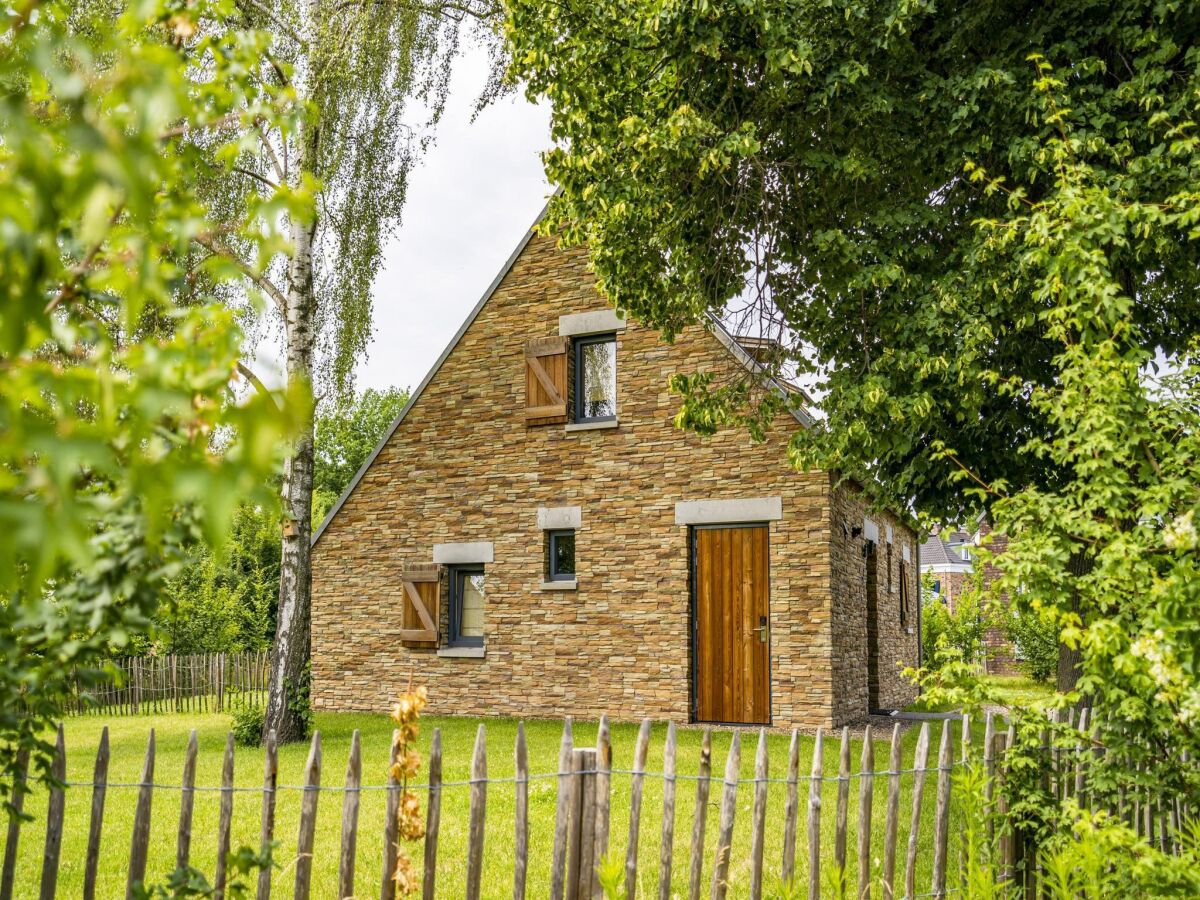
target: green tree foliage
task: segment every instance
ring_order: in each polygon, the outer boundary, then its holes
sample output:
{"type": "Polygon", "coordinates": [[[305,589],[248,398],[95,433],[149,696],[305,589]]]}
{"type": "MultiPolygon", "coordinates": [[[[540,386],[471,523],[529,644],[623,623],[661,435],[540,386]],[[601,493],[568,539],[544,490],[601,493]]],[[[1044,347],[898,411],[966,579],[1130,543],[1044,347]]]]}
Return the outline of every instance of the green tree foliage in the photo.
{"type": "Polygon", "coordinates": [[[315,430],[314,508],[313,517],[314,528],[318,525],[364,463],[408,401],[409,395],[407,389],[390,388],[383,390],[367,389],[360,394],[330,405],[318,411],[315,430]]]}
{"type": "MultiPolygon", "coordinates": [[[[255,78],[297,99],[297,117],[283,127],[262,121],[239,122],[237,151],[221,151],[199,172],[203,192],[229,217],[225,228],[197,235],[197,245],[246,277],[249,291],[269,299],[272,318],[282,334],[287,384],[307,388],[318,382],[336,396],[351,389],[354,364],[370,341],[373,287],[386,242],[399,226],[411,169],[431,140],[447,94],[452,63],[461,39],[471,37],[495,44],[496,5],[490,0],[403,1],[379,3],[368,0],[234,0],[239,18],[226,27],[263,29],[274,38],[251,67],[255,78]],[[279,204],[289,241],[270,247],[252,240],[256,229],[279,204]]],[[[284,467],[281,488],[283,515],[277,621],[266,723],[282,742],[303,736],[302,721],[289,712],[288,685],[300,685],[309,659],[311,602],[311,525],[314,496],[314,422],[305,421],[284,467]]]]}
{"type": "Polygon", "coordinates": [[[969,664],[979,664],[983,662],[984,645],[983,640],[989,623],[978,590],[964,590],[955,600],[953,610],[933,588],[933,575],[927,573],[922,576],[922,605],[921,626],[922,658],[930,669],[939,669],[946,658],[946,650],[953,649],[955,658],[969,664]]]}
{"type": "MultiPolygon", "coordinates": [[[[1098,792],[1124,785],[1170,802],[1200,803],[1200,768],[1181,764],[1181,751],[1200,759],[1200,540],[1197,536],[1200,382],[1200,137],[1200,21],[1192,4],[1161,1],[943,4],[866,0],[811,4],[780,0],[667,5],[640,0],[559,5],[545,0],[510,0],[507,28],[516,74],[553,105],[550,177],[560,188],[546,223],[570,240],[587,240],[602,288],[618,306],[671,332],[737,300],[765,317],[785,340],[783,363],[811,372],[824,390],[823,419],[791,444],[793,461],[873,480],[888,503],[913,503],[924,516],[959,522],[982,507],[1009,541],[994,589],[1055,621],[1061,641],[1080,652],[1078,688],[1099,708],[1107,752],[1095,778],[1098,792]]],[[[701,378],[674,380],[684,399],[684,423],[757,422],[766,410],[746,388],[701,378]]],[[[1057,800],[1038,795],[1031,780],[1013,815],[1052,821],[1057,800]]]]}
{"type": "Polygon", "coordinates": [[[151,632],[137,645],[138,652],[178,653],[227,652],[269,648],[274,634],[279,572],[279,518],[277,506],[242,504],[234,511],[225,540],[215,549],[202,548],[179,573],[163,584],[151,632]]]}
{"type": "Polygon", "coordinates": [[[1018,665],[1034,680],[1042,682],[1052,682],[1056,672],[1059,656],[1059,631],[1057,619],[1053,614],[1047,615],[1044,611],[1032,609],[1026,604],[1020,604],[1003,618],[1004,632],[1016,649],[1018,665]]]}
{"type": "MultiPolygon", "coordinates": [[[[44,767],[49,749],[41,737],[60,712],[73,669],[85,680],[97,677],[103,659],[147,629],[161,583],[178,572],[192,546],[219,544],[240,497],[271,501],[261,488],[277,461],[274,450],[306,407],[303,397],[236,397],[231,387],[241,337],[232,316],[207,293],[176,302],[185,273],[178,264],[193,236],[211,223],[193,188],[197,156],[180,123],[200,133],[236,115],[282,123],[287,106],[250,76],[248,65],[260,53],[264,38],[254,32],[229,30],[210,38],[196,38],[199,18],[227,16],[230,6],[220,0],[187,5],[144,0],[99,16],[76,4],[44,0],[7,8],[0,43],[0,475],[0,764],[10,776],[22,750],[44,767]],[[204,58],[206,78],[192,78],[191,54],[204,58]],[[170,319],[165,336],[149,323],[170,319]]],[[[222,270],[205,267],[205,283],[219,284],[222,270]]]]}

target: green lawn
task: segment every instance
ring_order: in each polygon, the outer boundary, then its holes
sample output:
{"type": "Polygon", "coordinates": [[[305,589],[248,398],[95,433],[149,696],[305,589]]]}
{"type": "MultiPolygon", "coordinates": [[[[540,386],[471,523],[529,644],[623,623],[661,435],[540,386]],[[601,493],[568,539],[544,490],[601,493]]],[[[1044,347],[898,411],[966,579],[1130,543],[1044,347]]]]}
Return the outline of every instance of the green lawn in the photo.
{"type": "MultiPolygon", "coordinates": [[[[218,714],[184,714],[153,717],[73,718],[66,723],[67,781],[89,782],[102,725],[109,724],[111,746],[110,783],[138,781],[149,727],[157,731],[156,784],[179,785],[189,729],[197,729],[200,751],[196,785],[219,786],[222,752],[230,717],[218,714]]],[[[316,717],[323,748],[323,785],[343,784],[351,733],[362,730],[363,785],[384,784],[392,723],[383,715],[321,714],[316,717]]],[[[483,892],[486,897],[511,897],[514,785],[503,782],[488,786],[483,892]]],[[[113,786],[108,790],[98,897],[122,896],[137,788],[113,786]]],[[[469,788],[460,784],[444,789],[438,871],[438,896],[459,896],[464,890],[469,788]]],[[[530,782],[530,898],[548,894],[557,786],[553,778],[536,778],[530,782]]],[[[67,789],[66,818],[58,896],[79,896],[92,791],[75,785],[67,789]]],[[[357,897],[378,896],[381,868],[384,792],[366,789],[361,804],[356,881],[357,897]]],[[[335,895],[342,794],[331,791],[320,795],[314,865],[314,897],[335,895]]],[[[180,793],[169,788],[154,792],[148,881],[162,880],[173,867],[180,793]]],[[[445,782],[466,782],[477,719],[425,718],[420,741],[425,751],[434,727],[442,730],[445,782]]],[[[661,818],[662,778],[647,778],[642,821],[639,897],[657,895],[661,818]]],[[[37,819],[23,828],[17,866],[17,897],[34,895],[41,862],[46,796],[32,794],[26,807],[37,819]]],[[[280,896],[291,896],[300,793],[282,788],[277,804],[278,868],[274,877],[280,896]]],[[[211,876],[215,855],[219,794],[207,790],[196,795],[192,862],[211,876]]],[[[672,892],[686,896],[688,854],[696,781],[679,781],[672,892]]],[[[748,893],[752,784],[739,787],[730,896],[748,893]]],[[[533,721],[526,723],[531,773],[556,772],[561,722],[533,721]]],[[[490,718],[487,723],[489,777],[512,778],[516,721],[490,718]]],[[[773,783],[769,787],[766,852],[767,885],[778,885],[786,785],[773,783]]],[[[260,793],[241,791],[234,798],[233,846],[258,844],[260,793]]],[[[629,775],[614,775],[610,848],[624,855],[628,837],[629,775]]],[[[279,785],[301,785],[307,746],[293,745],[279,750],[279,785]]],[[[234,778],[239,787],[254,788],[262,783],[262,752],[238,748],[234,778]]],[[[679,732],[678,772],[685,776],[697,773],[702,730],[687,727],[679,732]]],[[[926,785],[918,883],[928,890],[934,776],[926,785]]],[[[614,769],[630,769],[637,724],[616,724],[612,730],[614,769]]],[[[827,781],[823,792],[822,843],[824,859],[832,859],[837,784],[827,781]]],[[[876,779],[872,863],[877,874],[882,858],[886,779],[876,779]]],[[[713,783],[710,801],[705,879],[710,877],[722,785],[713,783]]],[[[770,778],[786,775],[789,735],[770,735],[770,778]]],[[[899,854],[901,871],[908,834],[911,774],[903,777],[899,854]]],[[[856,872],[858,782],[852,780],[848,871],[856,872]]],[[[808,785],[802,780],[797,878],[807,880],[804,807],[808,785]]],[[[648,770],[661,771],[665,725],[653,731],[648,770]]],[[[731,733],[715,733],[713,773],[720,779],[731,733]]],[[[745,735],[740,777],[753,777],[755,735],[745,735]]],[[[595,723],[576,724],[576,745],[594,745],[595,723]]],[[[917,735],[915,728],[904,735],[905,768],[910,768],[917,735]]],[[[826,742],[825,775],[837,774],[837,748],[826,742]]],[[[813,739],[802,741],[801,773],[809,773],[813,739]]],[[[875,745],[877,769],[886,768],[888,747],[883,739],[875,745]]],[[[861,742],[853,741],[853,769],[857,771],[861,742]]],[[[935,761],[939,724],[935,723],[930,758],[935,761]]],[[[419,863],[420,846],[409,850],[419,863]]],[[[952,844],[959,829],[951,825],[952,844]]]]}
{"type": "MultiPolygon", "coordinates": [[[[1054,686],[1022,676],[1012,676],[994,675],[983,676],[981,680],[995,691],[998,704],[1013,709],[1019,709],[1049,698],[1054,692],[1054,686]]],[[[930,704],[920,698],[906,708],[910,712],[947,712],[952,710],[953,704],[930,704]]]]}
{"type": "Polygon", "coordinates": [[[990,676],[984,680],[996,691],[1000,704],[1010,708],[1023,708],[1035,702],[1047,699],[1054,693],[1054,685],[1035,681],[1031,678],[1020,676],[990,676]]]}

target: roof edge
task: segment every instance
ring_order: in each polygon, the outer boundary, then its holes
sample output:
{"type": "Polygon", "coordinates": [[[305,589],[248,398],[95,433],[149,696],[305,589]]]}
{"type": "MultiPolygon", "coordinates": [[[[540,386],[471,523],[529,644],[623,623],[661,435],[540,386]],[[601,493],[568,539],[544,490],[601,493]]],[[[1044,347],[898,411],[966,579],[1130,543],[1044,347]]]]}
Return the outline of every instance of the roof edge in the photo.
{"type": "Polygon", "coordinates": [[[549,204],[547,203],[539,213],[530,227],[511,253],[495,277],[420,383],[412,392],[407,402],[330,510],[311,539],[310,546],[314,546],[372,465],[386,444],[406,417],[460,340],[507,275],[518,258],[535,234],[537,226],[545,216],[549,204]]]}
{"type": "MultiPolygon", "coordinates": [[[[778,379],[773,377],[765,367],[742,347],[737,339],[714,313],[707,311],[707,326],[725,348],[750,372],[765,379],[768,385],[785,399],[797,391],[786,388],[778,379]]],[[[790,406],[786,408],[799,424],[808,427],[812,425],[814,420],[810,412],[803,406],[790,406]]],[[[813,402],[802,389],[799,394],[808,402],[813,402]]]]}
{"type": "MultiPolygon", "coordinates": [[[[483,294],[420,383],[412,392],[408,401],[329,511],[310,541],[310,547],[315,545],[373,464],[376,459],[468,329],[490,299],[535,234],[549,207],[547,203],[512,252],[483,294]]],[[[716,315],[708,311],[706,325],[724,347],[751,373],[764,377],[772,388],[785,398],[794,392],[788,390],[742,347],[716,315]]],[[[789,413],[803,426],[809,427],[814,421],[808,410],[802,406],[788,408],[789,413]]]]}

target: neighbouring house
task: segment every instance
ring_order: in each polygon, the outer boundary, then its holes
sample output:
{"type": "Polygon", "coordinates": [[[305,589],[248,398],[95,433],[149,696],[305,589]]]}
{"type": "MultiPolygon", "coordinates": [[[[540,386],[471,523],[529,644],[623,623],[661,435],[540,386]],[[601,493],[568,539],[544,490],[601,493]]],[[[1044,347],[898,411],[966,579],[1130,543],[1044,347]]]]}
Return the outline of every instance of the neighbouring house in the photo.
{"type": "MultiPolygon", "coordinates": [[[[951,529],[934,532],[920,547],[920,571],[932,577],[934,591],[953,612],[961,595],[975,585],[975,568],[977,557],[974,550],[987,537],[989,550],[995,553],[1003,552],[1008,542],[1004,534],[992,532],[986,520],[981,517],[973,530],[951,529]]],[[[984,667],[988,674],[1015,674],[1021,671],[1016,651],[1003,628],[992,626],[986,630],[984,638],[984,667]]],[[[981,577],[984,586],[993,581],[998,573],[990,562],[984,566],[981,577]]],[[[1001,595],[1000,604],[1007,608],[1007,598],[1001,595]]]]}
{"type": "Polygon", "coordinates": [[[431,712],[443,714],[637,718],[792,726],[838,725],[911,703],[917,693],[900,670],[919,661],[918,537],[907,519],[873,512],[862,490],[822,472],[796,472],[785,453],[789,436],[812,420],[802,408],[781,415],[761,444],[733,427],[706,438],[673,425],[679,402],[667,386],[674,372],[761,373],[754,357],[716,321],[684,330],[673,343],[617,314],[596,290],[585,253],[531,232],[525,237],[313,538],[312,701],[319,710],[383,710],[412,677],[428,686],[431,712]]]}

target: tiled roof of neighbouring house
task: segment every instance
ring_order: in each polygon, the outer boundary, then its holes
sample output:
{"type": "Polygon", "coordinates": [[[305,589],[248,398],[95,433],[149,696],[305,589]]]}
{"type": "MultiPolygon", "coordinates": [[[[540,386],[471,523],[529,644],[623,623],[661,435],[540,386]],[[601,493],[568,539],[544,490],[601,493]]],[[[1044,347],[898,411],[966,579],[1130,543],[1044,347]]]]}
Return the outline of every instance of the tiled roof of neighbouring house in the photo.
{"type": "Polygon", "coordinates": [[[939,535],[935,535],[928,538],[922,545],[920,549],[920,562],[922,567],[931,566],[955,566],[970,570],[972,566],[971,558],[964,559],[962,555],[962,545],[953,546],[939,535]]]}

